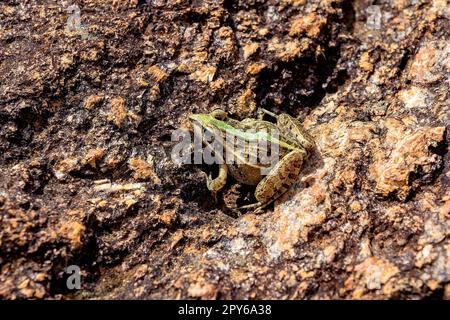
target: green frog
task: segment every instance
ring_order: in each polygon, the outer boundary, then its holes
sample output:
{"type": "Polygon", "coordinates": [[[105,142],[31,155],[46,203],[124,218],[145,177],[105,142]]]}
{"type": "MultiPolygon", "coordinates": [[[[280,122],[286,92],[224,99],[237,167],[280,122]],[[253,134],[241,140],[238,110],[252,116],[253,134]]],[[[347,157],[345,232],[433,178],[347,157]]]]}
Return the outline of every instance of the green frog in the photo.
{"type": "MultiPolygon", "coordinates": [[[[196,114],[189,116],[193,123],[214,134],[219,134],[225,142],[221,144],[227,161],[219,161],[219,175],[213,179],[211,175],[207,176],[207,187],[214,195],[224,187],[229,174],[242,184],[257,186],[254,193],[257,203],[240,207],[239,209],[254,209],[258,213],[288,190],[298,178],[304,162],[314,149],[315,145],[313,138],[309,135],[298,120],[287,114],[277,115],[267,110],[260,109],[265,113],[275,118],[276,124],[262,119],[248,118],[241,121],[230,118],[224,110],[215,110],[208,114],[196,114]],[[260,156],[262,151],[266,152],[269,150],[276,150],[278,157],[275,163],[262,160],[260,156]],[[230,135],[237,139],[231,144],[226,139],[230,135]],[[236,151],[236,143],[244,147],[236,151]],[[250,143],[255,141],[259,143],[250,143]],[[231,157],[232,161],[228,161],[231,157]]],[[[206,141],[202,141],[210,148],[206,141]]]]}

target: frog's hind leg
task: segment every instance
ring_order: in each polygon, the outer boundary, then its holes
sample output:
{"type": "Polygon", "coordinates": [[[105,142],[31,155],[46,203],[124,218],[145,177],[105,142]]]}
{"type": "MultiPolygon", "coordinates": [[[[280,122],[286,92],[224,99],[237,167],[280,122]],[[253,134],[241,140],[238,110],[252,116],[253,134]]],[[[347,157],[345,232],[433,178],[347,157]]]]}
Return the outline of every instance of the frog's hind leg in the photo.
{"type": "Polygon", "coordinates": [[[306,149],[308,152],[312,152],[315,147],[314,139],[312,137],[303,127],[301,123],[295,118],[287,114],[283,113],[279,115],[265,109],[259,108],[260,111],[264,114],[266,114],[276,119],[278,128],[282,136],[286,139],[288,143],[297,147],[306,149]]]}
{"type": "Polygon", "coordinates": [[[294,183],[297,180],[302,168],[304,158],[306,157],[306,151],[299,149],[297,149],[290,152],[279,161],[269,173],[258,185],[255,191],[255,197],[261,205],[261,207],[271,203],[287,191],[294,183]]]}
{"type": "Polygon", "coordinates": [[[258,202],[256,203],[240,207],[239,209],[255,209],[255,213],[258,213],[286,192],[298,178],[302,167],[303,161],[306,155],[305,151],[301,149],[297,149],[288,153],[281,161],[277,163],[266,177],[260,181],[255,190],[255,197],[258,202]]]}
{"type": "Polygon", "coordinates": [[[277,126],[280,128],[281,134],[288,143],[297,147],[305,149],[308,153],[312,153],[315,147],[314,139],[303,127],[301,123],[296,119],[287,114],[280,114],[277,118],[277,126]]]}

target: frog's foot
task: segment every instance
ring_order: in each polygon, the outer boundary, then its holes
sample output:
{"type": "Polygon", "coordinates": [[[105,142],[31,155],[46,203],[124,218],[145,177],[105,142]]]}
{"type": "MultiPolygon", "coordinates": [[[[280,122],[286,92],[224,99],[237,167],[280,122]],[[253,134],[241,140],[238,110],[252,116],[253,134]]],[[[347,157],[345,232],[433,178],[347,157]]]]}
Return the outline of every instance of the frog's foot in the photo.
{"type": "Polygon", "coordinates": [[[263,212],[261,211],[274,201],[270,201],[266,203],[264,203],[258,202],[253,204],[245,205],[238,208],[238,210],[254,210],[253,213],[255,214],[259,214],[263,212]]]}
{"type": "Polygon", "coordinates": [[[243,215],[243,213],[238,209],[240,208],[234,207],[232,207],[225,205],[225,209],[235,218],[237,218],[243,215]]]}
{"type": "Polygon", "coordinates": [[[209,191],[214,192],[213,188],[214,184],[214,179],[212,177],[211,172],[208,176],[205,172],[204,175],[206,179],[206,182],[208,190],[211,190],[209,191]]]}
{"type": "Polygon", "coordinates": [[[262,108],[258,108],[258,111],[260,111],[264,114],[266,114],[276,119],[278,118],[278,115],[272,112],[262,108]]]}
{"type": "Polygon", "coordinates": [[[225,186],[227,177],[228,169],[226,165],[225,164],[221,164],[219,170],[219,176],[213,179],[211,173],[208,177],[205,172],[207,188],[213,193],[217,193],[218,192],[225,186]]]}
{"type": "Polygon", "coordinates": [[[207,187],[208,189],[211,193],[214,199],[215,203],[219,202],[218,201],[217,198],[217,194],[218,192],[213,189],[216,187],[215,184],[214,179],[212,179],[212,175],[211,174],[207,175],[204,171],[203,174],[205,176],[206,180],[207,187]]]}

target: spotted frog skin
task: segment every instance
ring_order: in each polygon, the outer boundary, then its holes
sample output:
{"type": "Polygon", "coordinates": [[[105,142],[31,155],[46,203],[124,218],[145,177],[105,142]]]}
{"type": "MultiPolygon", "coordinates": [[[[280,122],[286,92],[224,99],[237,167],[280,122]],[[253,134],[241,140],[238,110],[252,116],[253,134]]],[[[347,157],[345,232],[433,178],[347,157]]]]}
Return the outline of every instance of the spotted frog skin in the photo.
{"type": "MultiPolygon", "coordinates": [[[[261,169],[268,168],[271,164],[259,162],[258,156],[259,146],[253,147],[247,143],[245,149],[240,153],[241,161],[219,164],[219,175],[215,178],[207,177],[207,188],[215,194],[223,188],[229,174],[241,183],[249,185],[256,185],[255,193],[256,203],[239,208],[242,209],[255,209],[256,214],[287,191],[298,178],[305,160],[314,149],[315,145],[313,139],[305,130],[299,121],[287,114],[276,115],[266,110],[260,109],[265,113],[277,119],[275,124],[261,119],[249,118],[239,121],[228,117],[227,113],[221,110],[216,110],[208,114],[196,114],[190,116],[191,121],[207,130],[221,133],[224,138],[228,133],[236,134],[237,138],[247,142],[253,139],[266,140],[268,146],[277,145],[280,157],[278,162],[272,167],[267,175],[263,175],[261,169]],[[266,132],[273,132],[274,129],[278,134],[276,138],[266,132]],[[252,157],[257,159],[256,163],[247,160],[252,157]],[[247,134],[238,132],[252,132],[247,134]]],[[[225,152],[234,152],[232,148],[227,148],[226,142],[224,146],[225,152]]],[[[240,157],[235,153],[234,156],[240,157]]]]}

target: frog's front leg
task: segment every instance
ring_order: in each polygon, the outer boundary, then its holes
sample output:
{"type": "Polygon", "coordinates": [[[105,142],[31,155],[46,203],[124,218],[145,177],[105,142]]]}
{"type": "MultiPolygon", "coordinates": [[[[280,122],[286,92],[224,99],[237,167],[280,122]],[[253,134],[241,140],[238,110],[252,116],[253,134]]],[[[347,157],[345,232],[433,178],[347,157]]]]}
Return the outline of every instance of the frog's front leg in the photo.
{"type": "Polygon", "coordinates": [[[210,175],[206,177],[207,181],[207,188],[212,192],[215,194],[218,192],[225,186],[228,172],[228,168],[226,164],[219,164],[219,174],[216,178],[212,179],[211,173],[210,175]]]}
{"type": "MultiPolygon", "coordinates": [[[[216,156],[219,161],[219,173],[217,177],[213,179],[211,175],[207,175],[205,172],[207,188],[213,193],[215,199],[217,200],[216,196],[219,191],[225,186],[227,178],[228,172],[228,167],[224,162],[223,156],[217,155],[216,156]]],[[[214,153],[214,149],[213,151],[211,144],[206,144],[206,149],[212,154],[214,153]]]]}
{"type": "Polygon", "coordinates": [[[267,176],[262,179],[257,186],[255,192],[255,197],[258,202],[251,205],[240,207],[243,209],[249,209],[256,208],[256,213],[271,203],[287,191],[298,178],[302,168],[303,162],[307,154],[305,150],[301,149],[294,149],[282,158],[274,167],[267,176]]]}

